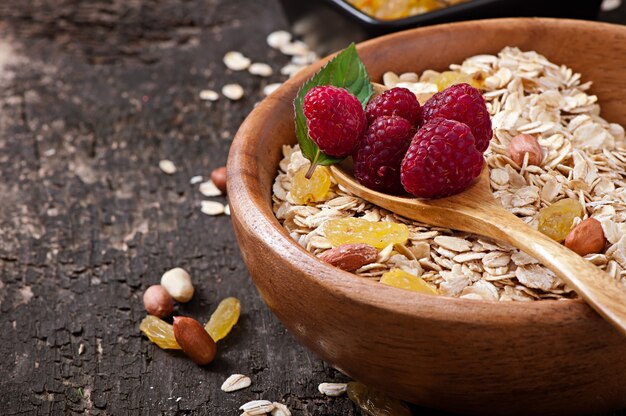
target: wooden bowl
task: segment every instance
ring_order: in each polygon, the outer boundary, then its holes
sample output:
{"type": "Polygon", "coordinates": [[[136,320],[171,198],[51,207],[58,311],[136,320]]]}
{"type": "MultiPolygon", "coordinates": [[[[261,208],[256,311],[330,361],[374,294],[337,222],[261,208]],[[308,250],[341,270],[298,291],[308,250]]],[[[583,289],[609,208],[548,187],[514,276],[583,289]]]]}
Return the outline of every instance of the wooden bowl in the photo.
{"type": "MultiPolygon", "coordinates": [[[[233,222],[245,263],[263,299],[293,335],[325,361],[353,378],[386,391],[402,399],[428,407],[463,413],[488,414],[579,414],[626,408],[626,340],[581,301],[492,302],[429,296],[388,287],[326,265],[291,239],[273,215],[271,203],[272,184],[278,169],[282,145],[295,143],[292,102],[300,85],[323,65],[322,61],[300,72],[254,109],[238,131],[228,160],[228,190],[233,222]]],[[[555,63],[568,65],[594,83],[592,92],[598,95],[605,119],[626,124],[626,26],[570,20],[546,19],[500,19],[457,23],[410,30],[362,43],[357,47],[372,79],[379,81],[385,71],[422,71],[429,68],[439,70],[475,54],[496,53],[507,45],[538,51],[555,63]]]]}

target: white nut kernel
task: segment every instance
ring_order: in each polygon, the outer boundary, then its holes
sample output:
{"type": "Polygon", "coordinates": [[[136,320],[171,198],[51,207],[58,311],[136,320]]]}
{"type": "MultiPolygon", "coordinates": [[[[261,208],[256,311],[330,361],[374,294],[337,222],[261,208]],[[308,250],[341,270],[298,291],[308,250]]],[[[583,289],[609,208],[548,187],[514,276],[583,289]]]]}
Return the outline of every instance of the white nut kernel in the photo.
{"type": "Polygon", "coordinates": [[[265,63],[253,63],[248,69],[248,70],[250,74],[265,77],[271,76],[273,74],[273,70],[271,66],[265,63]]]}
{"type": "Polygon", "coordinates": [[[184,303],[190,301],[194,293],[194,288],[191,281],[190,275],[182,268],[174,268],[164,273],[161,279],[161,284],[166,290],[176,301],[184,303]]]}

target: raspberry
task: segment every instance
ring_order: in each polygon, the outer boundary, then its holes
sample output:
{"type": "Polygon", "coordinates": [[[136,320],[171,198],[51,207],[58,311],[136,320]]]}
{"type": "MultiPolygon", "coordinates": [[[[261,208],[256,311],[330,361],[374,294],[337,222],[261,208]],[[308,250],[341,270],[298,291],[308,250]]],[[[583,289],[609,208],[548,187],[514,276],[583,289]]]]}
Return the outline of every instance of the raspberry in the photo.
{"type": "Polygon", "coordinates": [[[357,98],[344,89],[332,86],[319,86],[313,88],[305,95],[303,103],[303,112],[307,120],[307,125],[311,139],[318,145],[321,151],[330,156],[337,157],[346,157],[352,153],[357,142],[367,125],[365,113],[357,98]]]}
{"type": "Polygon", "coordinates": [[[400,179],[400,164],[410,143],[415,130],[406,119],[396,116],[379,118],[370,125],[364,136],[358,144],[353,156],[354,164],[354,175],[360,183],[367,187],[378,191],[397,194],[404,192],[400,179]]]}
{"type": "Polygon", "coordinates": [[[390,116],[394,115],[402,117],[409,121],[412,125],[417,127],[422,124],[422,116],[420,104],[415,96],[409,89],[397,87],[388,90],[383,93],[369,102],[366,108],[367,121],[371,124],[378,118],[382,116],[390,116]]]}
{"type": "Polygon", "coordinates": [[[427,198],[434,198],[447,196],[464,191],[480,173],[483,165],[482,153],[475,148],[473,134],[467,125],[458,121],[436,118],[427,122],[414,136],[401,165],[401,181],[406,191],[418,197],[427,198]]]}
{"type": "Polygon", "coordinates": [[[422,108],[424,121],[427,122],[432,119],[438,117],[454,120],[464,123],[470,127],[476,141],[476,149],[483,152],[488,148],[490,140],[492,136],[492,129],[490,117],[483,97],[477,89],[465,83],[453,85],[434,95],[426,102],[422,108]]]}

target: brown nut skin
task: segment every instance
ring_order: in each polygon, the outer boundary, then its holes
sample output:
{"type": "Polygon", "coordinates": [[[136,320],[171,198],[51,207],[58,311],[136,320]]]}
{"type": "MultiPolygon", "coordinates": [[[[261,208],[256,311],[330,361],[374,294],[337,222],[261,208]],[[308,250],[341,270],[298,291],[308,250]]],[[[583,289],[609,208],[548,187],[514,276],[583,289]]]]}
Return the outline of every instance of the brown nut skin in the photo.
{"type": "Polygon", "coordinates": [[[378,251],[371,245],[360,243],[355,244],[345,244],[334,248],[322,253],[319,257],[321,260],[336,267],[346,271],[354,271],[365,265],[372,263],[377,259],[378,251]]]}
{"type": "Polygon", "coordinates": [[[197,365],[206,365],[213,361],[216,355],[217,349],[215,342],[200,323],[192,318],[176,316],[173,319],[173,329],[175,338],[185,354],[193,360],[197,365]]]}
{"type": "Polygon", "coordinates": [[[523,164],[524,157],[527,152],[529,156],[528,159],[528,165],[539,165],[543,159],[543,150],[535,137],[527,134],[519,134],[511,139],[509,146],[509,155],[514,162],[520,166],[523,164]]]}
{"type": "Polygon", "coordinates": [[[593,253],[599,253],[605,247],[606,241],[602,227],[600,222],[593,218],[587,218],[580,223],[571,230],[565,238],[564,245],[571,250],[582,256],[593,253]]]}
{"type": "Polygon", "coordinates": [[[222,166],[213,170],[211,174],[211,179],[215,186],[223,193],[227,193],[227,178],[226,167],[222,166]]]}
{"type": "Polygon", "coordinates": [[[174,305],[173,299],[165,289],[160,285],[152,285],[144,292],[143,299],[145,310],[151,315],[161,318],[167,317],[172,314],[174,305]]]}

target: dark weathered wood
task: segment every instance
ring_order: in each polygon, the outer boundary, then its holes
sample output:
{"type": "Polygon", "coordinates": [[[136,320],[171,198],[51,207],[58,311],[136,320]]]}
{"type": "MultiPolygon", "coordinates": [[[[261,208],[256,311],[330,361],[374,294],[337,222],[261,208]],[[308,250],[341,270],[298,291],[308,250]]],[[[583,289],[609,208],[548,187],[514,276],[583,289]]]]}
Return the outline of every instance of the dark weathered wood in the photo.
{"type": "Polygon", "coordinates": [[[243,73],[230,74],[220,60],[227,50],[241,50],[256,61],[271,63],[277,71],[288,59],[265,46],[265,35],[286,25],[275,1],[149,1],[8,0],[0,2],[0,199],[0,411],[1,415],[34,414],[156,414],[238,415],[237,407],[248,400],[262,398],[283,401],[297,414],[356,415],[348,398],[326,399],[317,392],[318,382],[347,379],[297,344],[261,301],[241,260],[228,217],[209,217],[199,212],[200,193],[188,181],[193,174],[208,177],[212,169],[224,164],[233,134],[254,103],[262,98],[262,85],[282,79],[278,74],[266,81],[243,73]],[[179,313],[206,320],[221,298],[234,295],[242,300],[243,316],[231,335],[219,343],[219,356],[213,364],[202,369],[180,354],[159,350],[140,334],[137,326],[144,315],[141,296],[147,286],[157,283],[163,271],[177,265],[190,271],[198,291],[190,304],[176,306],[179,313]],[[243,84],[248,95],[236,104],[223,98],[211,105],[198,99],[201,88],[217,88],[231,79],[243,84]],[[236,371],[252,376],[253,386],[230,395],[218,389],[225,378],[236,371]],[[173,159],[180,171],[168,177],[156,166],[161,158],[173,159]]]}

